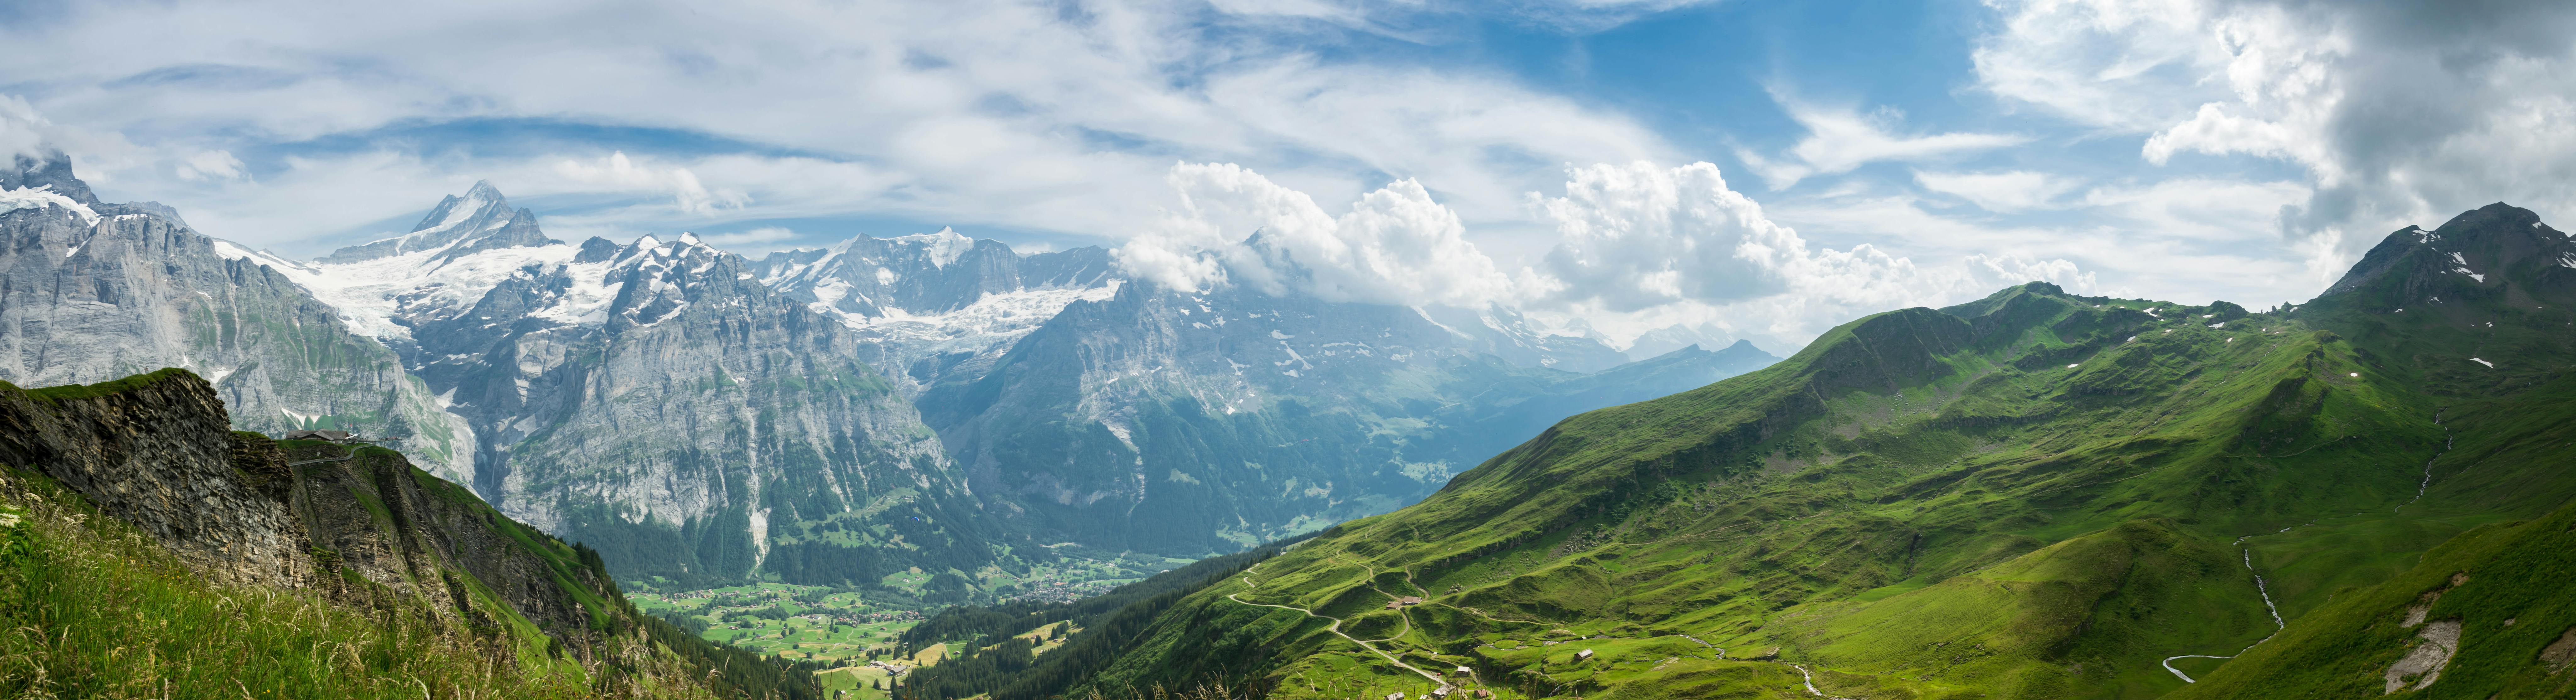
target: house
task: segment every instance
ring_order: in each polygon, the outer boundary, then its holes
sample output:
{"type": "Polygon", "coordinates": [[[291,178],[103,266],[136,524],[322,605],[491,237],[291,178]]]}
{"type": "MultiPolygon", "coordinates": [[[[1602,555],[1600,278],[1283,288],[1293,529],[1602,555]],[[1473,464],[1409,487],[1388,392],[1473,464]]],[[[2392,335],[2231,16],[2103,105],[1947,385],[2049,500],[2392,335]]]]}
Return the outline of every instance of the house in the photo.
{"type": "Polygon", "coordinates": [[[1444,685],[1432,691],[1431,697],[1436,698],[1445,698],[1457,689],[1454,686],[1444,685]]]}
{"type": "Polygon", "coordinates": [[[1405,607],[1419,605],[1425,600],[1418,596],[1404,596],[1391,601],[1385,605],[1385,609],[1393,610],[1405,607]]]}
{"type": "Polygon", "coordinates": [[[1402,692],[1394,692],[1386,696],[1386,700],[1404,700],[1406,695],[1402,692]]]}
{"type": "Polygon", "coordinates": [[[1580,651],[1574,657],[1576,661],[1583,661],[1588,660],[1594,656],[1594,650],[1586,648],[1580,651]]]}
{"type": "Polygon", "coordinates": [[[1472,676],[1473,672],[1470,667],[1462,666],[1456,667],[1454,672],[1458,675],[1463,675],[1472,676]]]}
{"type": "Polygon", "coordinates": [[[341,443],[358,442],[356,435],[347,431],[335,430],[291,430],[284,433],[283,440],[320,440],[341,443]]]}

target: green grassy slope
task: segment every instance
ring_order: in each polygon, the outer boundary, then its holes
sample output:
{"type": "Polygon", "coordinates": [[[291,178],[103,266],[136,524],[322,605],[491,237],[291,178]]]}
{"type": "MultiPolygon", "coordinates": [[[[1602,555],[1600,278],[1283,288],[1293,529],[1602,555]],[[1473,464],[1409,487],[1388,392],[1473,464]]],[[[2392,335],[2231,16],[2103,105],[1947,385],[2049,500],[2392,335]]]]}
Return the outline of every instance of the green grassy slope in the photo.
{"type": "Polygon", "coordinates": [[[2571,384],[2560,377],[2576,358],[2576,277],[2567,240],[2524,211],[2498,206],[2464,215],[2437,232],[2401,231],[2328,295],[2305,307],[2256,313],[2222,302],[2204,306],[2074,296],[2035,282],[1959,308],[1897,310],[1843,325],[1781,364],[1677,396],[1578,415],[1467,473],[1412,508],[1344,524],[1238,578],[1181,601],[1099,683],[1113,688],[1172,677],[1172,668],[1268,689],[1273,697],[1349,697],[1467,683],[1510,697],[1583,694],[1756,698],[1782,689],[1724,674],[1811,673],[1820,692],[1863,697],[2155,697],[2219,668],[2230,656],[2328,604],[2338,590],[2379,584],[2414,567],[2417,554],[2476,526],[2547,513],[2576,493],[2563,453],[2571,384]],[[1426,598],[1419,606],[1384,607],[1399,595],[1426,598]]]}
{"type": "Polygon", "coordinates": [[[2428,643],[2420,634],[2428,624],[2448,620],[2462,625],[2455,656],[2429,685],[2422,674],[2403,674],[2400,679],[2416,698],[2562,698],[2576,695],[2576,673],[2567,673],[2576,657],[2576,556],[2576,504],[2538,520],[2478,527],[2425,554],[2421,563],[2377,586],[2344,592],[2271,642],[2257,647],[2174,697],[2181,698],[2333,698],[2375,696],[2387,692],[2388,668],[2428,643]]]}
{"type": "Polygon", "coordinates": [[[821,697],[810,670],[708,642],[641,613],[619,593],[597,551],[550,536],[504,516],[470,491],[417,468],[396,450],[313,441],[274,441],[256,433],[231,431],[212,387],[186,370],[170,369],[98,384],[23,390],[0,381],[0,447],[16,465],[1,468],[0,567],[0,653],[0,697],[821,697]],[[173,509],[180,500],[209,504],[197,510],[173,509]],[[205,541],[230,543],[203,557],[205,541]]]}
{"type": "Polygon", "coordinates": [[[374,609],[356,609],[310,593],[209,583],[184,567],[149,536],[92,508],[80,495],[30,471],[6,475],[0,494],[0,524],[0,624],[18,632],[0,636],[0,694],[8,697],[343,698],[492,697],[557,698],[620,697],[710,697],[688,669],[667,655],[637,654],[649,663],[630,669],[614,684],[578,663],[544,663],[543,634],[516,616],[494,635],[475,635],[445,624],[414,600],[380,599],[374,609]]]}

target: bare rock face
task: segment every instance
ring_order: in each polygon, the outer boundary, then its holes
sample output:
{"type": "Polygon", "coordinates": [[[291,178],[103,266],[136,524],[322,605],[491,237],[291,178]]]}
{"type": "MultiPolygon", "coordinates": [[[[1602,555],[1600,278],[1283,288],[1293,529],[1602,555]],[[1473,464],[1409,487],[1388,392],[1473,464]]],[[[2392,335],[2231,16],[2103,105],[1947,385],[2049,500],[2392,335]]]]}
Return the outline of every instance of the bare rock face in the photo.
{"type": "Polygon", "coordinates": [[[292,482],[277,464],[250,453],[260,471],[237,470],[223,406],[210,385],[190,373],[172,370],[138,377],[137,386],[88,398],[60,398],[8,388],[0,390],[0,460],[37,469],[91,498],[106,514],[127,521],[170,546],[184,562],[218,580],[297,588],[313,583],[316,567],[307,551],[305,526],[287,506],[292,482]]]}
{"type": "Polygon", "coordinates": [[[863,360],[857,332],[762,285],[745,260],[683,235],[669,243],[649,236],[628,245],[588,245],[564,262],[530,266],[487,291],[469,312],[417,324],[419,373],[473,423],[483,445],[474,485],[515,517],[598,548],[628,574],[722,581],[766,571],[800,583],[859,584],[908,568],[974,570],[995,560],[979,511],[936,439],[898,389],[863,360]]]}
{"type": "Polygon", "coordinates": [[[461,476],[473,450],[462,422],[442,412],[424,384],[407,375],[392,349],[349,331],[337,312],[278,271],[259,264],[238,248],[198,233],[162,213],[167,207],[98,203],[59,155],[31,170],[26,183],[0,183],[0,216],[0,341],[0,379],[26,386],[100,382],[170,366],[190,369],[212,381],[239,428],[270,432],[301,428],[343,428],[398,447],[442,473],[461,476]]]}
{"type": "Polygon", "coordinates": [[[2389,667],[2385,673],[2385,692],[2390,694],[2409,688],[2420,690],[2428,687],[2438,680],[2442,670],[2458,651],[2462,629],[2462,621],[2454,619],[2426,623],[2418,632],[2419,644],[2404,657],[2389,667]]]}

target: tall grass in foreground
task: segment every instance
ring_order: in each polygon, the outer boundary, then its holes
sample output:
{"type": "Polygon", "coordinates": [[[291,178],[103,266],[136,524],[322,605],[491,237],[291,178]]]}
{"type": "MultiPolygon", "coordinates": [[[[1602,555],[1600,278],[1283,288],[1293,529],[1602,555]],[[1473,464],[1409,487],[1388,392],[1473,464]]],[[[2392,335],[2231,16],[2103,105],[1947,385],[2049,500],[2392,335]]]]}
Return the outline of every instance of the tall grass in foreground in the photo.
{"type": "MultiPolygon", "coordinates": [[[[711,697],[679,676],[665,655],[627,646],[612,655],[649,660],[652,668],[623,673],[565,663],[546,670],[522,670],[509,640],[462,630],[413,601],[386,595],[364,609],[330,603],[315,593],[212,584],[179,563],[162,545],[123,522],[99,515],[77,495],[24,472],[0,477],[0,519],[0,549],[0,698],[221,698],[233,700],[376,698],[576,698],[711,697]]],[[[633,640],[611,640],[610,645],[642,644],[633,640]]]]}

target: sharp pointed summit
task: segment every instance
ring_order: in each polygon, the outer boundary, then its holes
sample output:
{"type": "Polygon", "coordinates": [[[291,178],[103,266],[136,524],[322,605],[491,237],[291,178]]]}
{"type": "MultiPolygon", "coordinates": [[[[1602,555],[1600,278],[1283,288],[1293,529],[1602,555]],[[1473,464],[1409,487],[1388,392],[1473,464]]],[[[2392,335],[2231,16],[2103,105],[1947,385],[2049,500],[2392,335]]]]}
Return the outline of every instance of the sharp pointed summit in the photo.
{"type": "Polygon", "coordinates": [[[478,180],[462,197],[450,195],[440,200],[408,234],[339,249],[318,261],[327,264],[352,263],[432,250],[428,262],[443,262],[477,252],[502,248],[559,244],[542,233],[531,209],[512,209],[504,195],[486,180],[478,180]]]}

